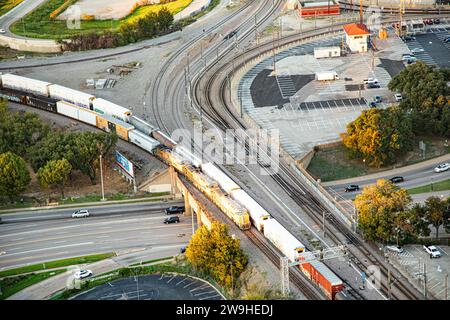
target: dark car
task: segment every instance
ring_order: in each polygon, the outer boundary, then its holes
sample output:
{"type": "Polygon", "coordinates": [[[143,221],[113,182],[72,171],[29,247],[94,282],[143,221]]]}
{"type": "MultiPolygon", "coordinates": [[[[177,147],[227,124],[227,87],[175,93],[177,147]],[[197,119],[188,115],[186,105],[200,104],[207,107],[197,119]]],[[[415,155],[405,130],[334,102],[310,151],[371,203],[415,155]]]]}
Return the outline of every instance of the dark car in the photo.
{"type": "Polygon", "coordinates": [[[436,18],[435,20],[434,18],[434,22],[433,20],[434,24],[440,24],[440,19],[436,18]]]}
{"type": "Polygon", "coordinates": [[[171,214],[184,213],[185,209],[185,207],[183,206],[172,206],[170,207],[165,209],[165,213],[166,215],[171,214]]]}
{"type": "Polygon", "coordinates": [[[379,103],[383,102],[382,101],[382,97],[377,95],[377,96],[374,97],[374,102],[379,103]]]}
{"type": "Polygon", "coordinates": [[[370,108],[376,108],[377,106],[376,102],[370,102],[370,108]]]}
{"type": "Polygon", "coordinates": [[[164,220],[165,225],[166,224],[175,223],[179,223],[179,221],[180,221],[178,216],[171,216],[173,217],[169,217],[164,220]]]}
{"type": "Polygon", "coordinates": [[[404,182],[404,178],[400,176],[395,176],[397,177],[393,177],[389,180],[393,183],[397,183],[404,182]]]}
{"type": "Polygon", "coordinates": [[[180,250],[181,255],[182,254],[185,253],[186,249],[186,247],[182,247],[180,250]]]}
{"type": "Polygon", "coordinates": [[[371,89],[372,88],[380,88],[380,85],[377,83],[368,83],[367,86],[367,88],[371,89]]]}
{"type": "Polygon", "coordinates": [[[345,188],[345,192],[350,192],[359,190],[359,186],[357,185],[350,185],[345,188]]]}

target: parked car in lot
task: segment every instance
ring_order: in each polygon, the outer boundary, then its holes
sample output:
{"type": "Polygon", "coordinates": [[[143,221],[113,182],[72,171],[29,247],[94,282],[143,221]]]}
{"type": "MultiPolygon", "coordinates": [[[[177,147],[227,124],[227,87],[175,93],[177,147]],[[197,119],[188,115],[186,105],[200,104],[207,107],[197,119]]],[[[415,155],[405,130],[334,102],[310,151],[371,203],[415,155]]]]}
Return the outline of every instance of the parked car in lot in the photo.
{"type": "Polygon", "coordinates": [[[420,48],[415,48],[411,49],[411,52],[414,53],[421,53],[425,51],[424,49],[420,48]]]}
{"type": "Polygon", "coordinates": [[[405,41],[412,41],[416,40],[416,37],[412,36],[404,36],[401,38],[405,41]]]}
{"type": "Polygon", "coordinates": [[[93,275],[93,272],[90,270],[79,270],[74,273],[74,277],[77,279],[83,279],[93,275]]]}
{"type": "Polygon", "coordinates": [[[394,97],[397,102],[399,102],[403,100],[403,98],[401,94],[400,93],[396,93],[395,95],[394,93],[394,97]]]}
{"type": "Polygon", "coordinates": [[[445,43],[450,43],[450,36],[446,38],[444,40],[445,43]]]}
{"type": "Polygon", "coordinates": [[[368,90],[369,89],[374,88],[379,88],[381,87],[379,83],[371,82],[370,81],[367,85],[368,90]]]}
{"type": "Polygon", "coordinates": [[[404,178],[400,176],[397,176],[393,177],[389,180],[393,183],[397,183],[404,182],[404,178]]]}
{"type": "Polygon", "coordinates": [[[3,34],[7,32],[3,29],[0,29],[0,34],[3,34]]]}
{"type": "Polygon", "coordinates": [[[165,213],[166,215],[171,214],[184,213],[185,209],[185,207],[183,206],[172,206],[170,207],[165,209],[165,213]]]}
{"type": "Polygon", "coordinates": [[[370,108],[376,108],[377,106],[376,102],[373,101],[369,103],[370,108]]]}
{"type": "Polygon", "coordinates": [[[433,20],[434,24],[440,24],[440,19],[438,18],[436,18],[433,20]]]}
{"type": "Polygon", "coordinates": [[[433,170],[437,173],[446,171],[450,169],[450,163],[444,163],[439,165],[433,170]]]}
{"type": "Polygon", "coordinates": [[[186,249],[186,247],[182,247],[180,250],[181,255],[182,254],[185,253],[186,249]]]}
{"type": "Polygon", "coordinates": [[[431,258],[438,258],[442,256],[442,255],[438,249],[434,246],[426,246],[424,245],[423,247],[425,251],[429,254],[431,258]]]}
{"type": "Polygon", "coordinates": [[[349,185],[345,188],[345,192],[350,192],[359,190],[359,186],[357,185],[349,185]]]}
{"type": "Polygon", "coordinates": [[[374,102],[379,103],[383,102],[382,101],[382,97],[378,95],[373,98],[374,100],[374,102]]]}
{"type": "Polygon", "coordinates": [[[78,218],[89,217],[90,214],[88,210],[83,209],[75,211],[72,215],[72,218],[78,218]]]}
{"type": "Polygon", "coordinates": [[[165,224],[175,223],[179,223],[179,221],[180,221],[178,216],[173,216],[166,218],[164,221],[165,224]]]}
{"type": "Polygon", "coordinates": [[[402,253],[404,251],[402,247],[401,246],[391,245],[390,246],[386,246],[386,249],[393,252],[398,253],[402,253]]]}

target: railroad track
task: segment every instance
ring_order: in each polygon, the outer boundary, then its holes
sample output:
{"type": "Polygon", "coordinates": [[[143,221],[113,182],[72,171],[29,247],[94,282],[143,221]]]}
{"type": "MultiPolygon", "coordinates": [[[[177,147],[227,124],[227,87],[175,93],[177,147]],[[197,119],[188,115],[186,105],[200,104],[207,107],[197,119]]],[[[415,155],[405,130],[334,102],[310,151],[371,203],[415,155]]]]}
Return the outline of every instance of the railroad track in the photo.
{"type": "MultiPolygon", "coordinates": [[[[404,14],[441,14],[450,13],[450,9],[449,6],[444,7],[430,8],[404,8],[404,14]]],[[[351,2],[343,1],[339,1],[340,7],[341,9],[351,11],[359,11],[360,9],[359,5],[359,1],[355,1],[351,2]]],[[[384,7],[378,12],[386,13],[390,13],[397,14],[399,10],[399,7],[384,7]]],[[[363,10],[367,12],[367,9],[374,9],[380,7],[363,5],[363,10]]]]}
{"type": "MultiPolygon", "coordinates": [[[[286,178],[279,178],[277,182],[281,185],[284,185],[284,190],[300,190],[303,192],[290,195],[298,204],[307,209],[309,215],[316,221],[322,222],[318,216],[318,212],[327,211],[327,225],[333,225],[346,238],[349,243],[353,244],[353,250],[358,250],[365,258],[365,264],[361,261],[356,261],[361,269],[367,268],[368,265],[373,264],[380,266],[381,271],[385,279],[387,278],[388,269],[383,263],[379,257],[372,255],[366,244],[356,236],[342,223],[333,216],[302,184],[292,173],[288,165],[283,165],[282,170],[293,183],[287,183],[286,178]]],[[[193,89],[195,102],[198,106],[203,99],[199,95],[203,92],[207,92],[206,99],[207,103],[207,107],[202,110],[217,127],[221,129],[234,128],[245,128],[245,126],[238,117],[236,117],[226,100],[226,89],[227,85],[225,76],[219,84],[219,94],[212,89],[218,74],[222,74],[229,68],[230,62],[221,66],[217,69],[212,69],[219,63],[215,62],[208,67],[194,84],[193,89]],[[220,107],[214,108],[213,96],[220,96],[220,107]],[[205,89],[201,91],[197,90],[202,85],[205,89]],[[209,71],[209,78],[207,75],[209,71]]],[[[399,291],[391,295],[397,299],[421,299],[424,297],[420,293],[411,286],[403,283],[404,279],[399,275],[397,275],[399,281],[395,281],[395,288],[399,291]]],[[[254,48],[235,57],[235,60],[249,56],[237,66],[234,70],[228,70],[228,77],[237,69],[248,61],[253,59],[258,56],[267,51],[272,50],[271,43],[267,43],[255,48],[254,48]],[[253,55],[252,56],[252,51],[256,51],[253,55]]],[[[280,39],[280,46],[285,46],[290,43],[297,41],[305,36],[292,35],[280,39]]],[[[388,292],[387,284],[382,281],[383,291],[388,292]]],[[[326,27],[322,34],[330,34],[330,28],[326,27]]],[[[340,242],[337,238],[333,240],[339,244],[340,242]]],[[[334,234],[329,228],[329,234],[334,234]]],[[[385,23],[391,23],[391,21],[385,23]]]]}

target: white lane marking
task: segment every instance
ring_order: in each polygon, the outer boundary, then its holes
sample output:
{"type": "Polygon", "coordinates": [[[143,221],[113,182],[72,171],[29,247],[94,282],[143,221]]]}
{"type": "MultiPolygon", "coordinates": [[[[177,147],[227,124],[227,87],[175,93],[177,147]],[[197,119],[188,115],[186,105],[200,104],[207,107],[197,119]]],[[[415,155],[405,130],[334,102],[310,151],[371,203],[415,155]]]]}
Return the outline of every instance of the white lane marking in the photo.
{"type": "Polygon", "coordinates": [[[12,241],[17,241],[25,239],[23,238],[19,238],[15,239],[10,240],[12,241]]]}
{"type": "MultiPolygon", "coordinates": [[[[388,298],[386,297],[366,278],[366,283],[370,285],[383,299],[388,300],[388,298]]],[[[360,273],[358,269],[352,264],[354,263],[351,263],[352,268],[358,273],[359,276],[360,274],[360,273]]]]}
{"type": "Polygon", "coordinates": [[[448,255],[448,253],[441,247],[440,246],[436,246],[437,248],[445,254],[448,255]]]}
{"type": "Polygon", "coordinates": [[[64,215],[47,215],[45,216],[33,216],[21,218],[16,218],[9,220],[9,219],[4,221],[11,221],[22,220],[26,220],[32,218],[40,218],[57,217],[61,217],[64,215]]]}
{"type": "Polygon", "coordinates": [[[84,243],[74,244],[68,245],[58,246],[47,248],[37,249],[20,252],[7,254],[5,256],[9,257],[13,255],[23,254],[33,252],[45,251],[49,251],[55,249],[78,246],[94,244],[93,242],[86,242],[84,243]]]}

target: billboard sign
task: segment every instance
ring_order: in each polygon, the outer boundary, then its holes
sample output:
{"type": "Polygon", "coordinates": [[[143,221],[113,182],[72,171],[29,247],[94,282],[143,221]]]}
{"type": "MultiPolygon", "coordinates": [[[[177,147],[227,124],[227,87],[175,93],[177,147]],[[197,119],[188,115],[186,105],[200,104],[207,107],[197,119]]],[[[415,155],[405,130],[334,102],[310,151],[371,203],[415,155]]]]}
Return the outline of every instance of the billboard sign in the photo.
{"type": "Polygon", "coordinates": [[[130,161],[119,152],[117,150],[115,153],[116,161],[117,165],[121,168],[128,174],[132,177],[134,178],[134,167],[131,161],[130,161]]]}

